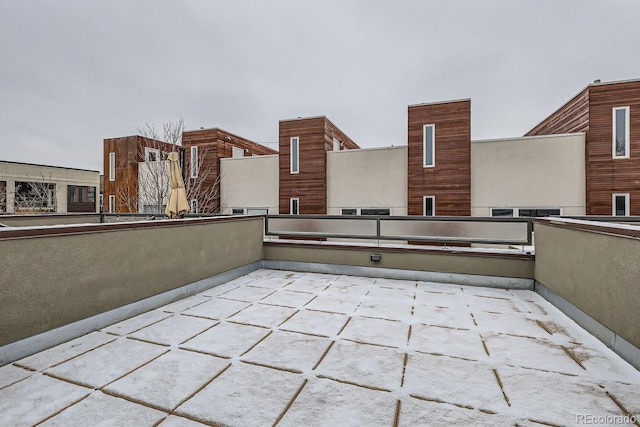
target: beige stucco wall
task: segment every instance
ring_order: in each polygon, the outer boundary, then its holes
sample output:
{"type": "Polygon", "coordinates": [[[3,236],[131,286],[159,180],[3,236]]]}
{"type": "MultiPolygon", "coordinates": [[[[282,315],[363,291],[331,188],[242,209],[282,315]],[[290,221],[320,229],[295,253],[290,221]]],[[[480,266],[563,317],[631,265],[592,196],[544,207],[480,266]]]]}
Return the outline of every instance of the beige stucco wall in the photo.
{"type": "Polygon", "coordinates": [[[585,157],[585,135],[581,133],[563,135],[536,137],[529,137],[471,142],[471,216],[490,216],[490,208],[508,207],[535,208],[562,208],[562,215],[584,215],[586,206],[585,157]]]}
{"type": "Polygon", "coordinates": [[[67,213],[67,185],[88,186],[96,187],[96,212],[99,212],[100,176],[99,171],[95,171],[19,163],[5,162],[0,161],[0,181],[6,181],[7,185],[6,203],[7,207],[7,213],[14,213],[14,201],[15,181],[38,182],[45,182],[55,184],[56,212],[61,213],[67,213]]]}
{"type": "Polygon", "coordinates": [[[536,223],[536,246],[535,279],[599,322],[640,349],[640,292],[638,288],[640,281],[640,240],[632,238],[580,230],[576,230],[536,223]]]}
{"type": "Polygon", "coordinates": [[[268,209],[268,214],[279,214],[279,163],[277,155],[230,158],[221,159],[221,213],[232,213],[232,208],[243,208],[268,209]]]}
{"type": "Polygon", "coordinates": [[[407,146],[327,152],[327,214],[340,216],[342,208],[391,208],[391,215],[400,216],[407,214],[407,146]]]}
{"type": "Polygon", "coordinates": [[[0,314],[0,346],[20,339],[137,301],[262,259],[263,220],[255,217],[229,220],[214,219],[200,220],[182,220],[167,225],[133,229],[121,229],[123,224],[110,224],[96,225],[96,232],[59,236],[43,236],[3,240],[0,228],[0,285],[2,303],[0,314]]]}

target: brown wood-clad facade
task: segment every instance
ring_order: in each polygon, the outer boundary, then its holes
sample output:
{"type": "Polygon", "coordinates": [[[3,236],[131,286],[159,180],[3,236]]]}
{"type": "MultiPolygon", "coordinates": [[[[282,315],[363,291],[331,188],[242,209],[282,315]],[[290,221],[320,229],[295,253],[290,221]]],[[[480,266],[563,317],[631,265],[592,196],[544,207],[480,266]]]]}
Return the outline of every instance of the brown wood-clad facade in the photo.
{"type": "Polygon", "coordinates": [[[326,152],[334,150],[334,139],[340,150],[360,148],[357,144],[329,120],[323,116],[318,117],[304,118],[279,121],[279,214],[290,214],[290,202],[292,198],[299,199],[299,214],[327,214],[327,201],[326,152]],[[298,137],[299,157],[298,173],[291,173],[291,163],[290,144],[293,137],[298,137]]]}
{"type": "Polygon", "coordinates": [[[210,128],[183,132],[182,144],[185,149],[185,160],[186,180],[202,180],[202,189],[217,189],[214,202],[198,200],[199,213],[216,213],[220,211],[220,193],[219,189],[220,181],[220,159],[232,157],[234,148],[241,149],[244,157],[278,154],[277,151],[218,128],[210,128]],[[190,172],[191,152],[191,146],[198,146],[199,166],[198,178],[192,178],[190,172]]]}
{"type": "Polygon", "coordinates": [[[144,161],[145,147],[155,148],[161,151],[170,152],[174,146],[170,144],[136,135],[124,137],[104,139],[103,144],[103,165],[104,175],[103,198],[103,212],[109,212],[109,196],[115,196],[115,213],[136,212],[133,206],[137,204],[138,163],[144,161]],[[110,153],[115,153],[115,181],[110,181],[110,153]],[[128,203],[126,199],[133,201],[128,203]]]}
{"type": "Polygon", "coordinates": [[[471,100],[465,100],[428,104],[413,105],[408,107],[408,215],[424,215],[424,196],[435,196],[435,216],[471,216],[471,100]],[[424,125],[435,125],[435,161],[433,167],[424,167],[424,125]]]}
{"type": "Polygon", "coordinates": [[[574,132],[586,132],[585,153],[586,195],[586,215],[613,215],[613,194],[629,194],[629,215],[640,215],[640,80],[632,81],[591,84],[570,101],[527,133],[527,135],[541,135],[574,132]],[[629,158],[613,158],[613,109],[618,107],[629,107],[629,158]]]}

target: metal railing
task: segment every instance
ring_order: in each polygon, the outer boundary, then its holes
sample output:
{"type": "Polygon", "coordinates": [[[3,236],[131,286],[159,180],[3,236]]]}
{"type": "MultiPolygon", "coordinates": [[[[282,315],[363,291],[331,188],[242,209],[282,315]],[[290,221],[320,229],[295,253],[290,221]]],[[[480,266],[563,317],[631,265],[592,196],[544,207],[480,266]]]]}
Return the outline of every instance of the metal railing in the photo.
{"type": "Polygon", "coordinates": [[[517,245],[532,245],[533,218],[449,217],[427,217],[411,216],[401,217],[379,216],[340,216],[318,215],[266,215],[265,220],[265,235],[286,238],[314,238],[363,239],[383,241],[437,242],[446,243],[517,245]]]}

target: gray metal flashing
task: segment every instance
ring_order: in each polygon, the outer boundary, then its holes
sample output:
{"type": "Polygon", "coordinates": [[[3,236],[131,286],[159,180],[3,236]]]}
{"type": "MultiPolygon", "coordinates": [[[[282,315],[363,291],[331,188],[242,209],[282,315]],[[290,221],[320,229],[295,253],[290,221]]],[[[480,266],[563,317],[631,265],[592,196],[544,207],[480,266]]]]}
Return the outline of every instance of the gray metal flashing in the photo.
{"type": "Polygon", "coordinates": [[[436,282],[470,286],[490,287],[504,289],[533,290],[533,279],[514,278],[491,276],[454,273],[448,273],[373,267],[356,266],[288,261],[264,260],[263,264],[264,268],[280,270],[290,270],[295,271],[370,277],[436,282]]]}
{"type": "Polygon", "coordinates": [[[632,344],[602,324],[544,285],[536,280],[534,287],[535,291],[592,335],[593,335],[622,358],[640,371],[640,350],[632,344]]]}
{"type": "Polygon", "coordinates": [[[65,325],[0,347],[0,366],[4,365],[79,337],[86,334],[173,302],[183,299],[232,280],[262,268],[262,261],[258,261],[200,280],[157,295],[156,295],[65,325]]]}

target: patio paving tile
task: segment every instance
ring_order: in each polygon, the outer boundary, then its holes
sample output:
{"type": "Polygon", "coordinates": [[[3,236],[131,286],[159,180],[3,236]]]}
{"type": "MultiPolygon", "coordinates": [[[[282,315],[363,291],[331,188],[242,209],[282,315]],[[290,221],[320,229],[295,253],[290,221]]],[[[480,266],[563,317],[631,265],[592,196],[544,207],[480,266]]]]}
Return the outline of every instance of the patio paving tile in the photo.
{"type": "Polygon", "coordinates": [[[0,367],[0,390],[11,385],[28,377],[34,374],[32,371],[9,364],[2,367],[0,367]]]}
{"type": "Polygon", "coordinates": [[[401,400],[401,404],[398,425],[402,427],[425,426],[484,426],[488,427],[501,426],[514,426],[516,423],[509,417],[498,414],[489,414],[476,409],[472,409],[464,408],[450,404],[423,400],[411,398],[401,400]]]}
{"type": "Polygon", "coordinates": [[[295,308],[301,308],[315,298],[315,294],[291,291],[287,290],[278,290],[261,301],[260,303],[295,308]]]}
{"type": "Polygon", "coordinates": [[[230,317],[228,320],[232,322],[240,323],[257,326],[272,327],[280,325],[297,312],[293,308],[273,306],[262,304],[255,304],[230,317]]]}
{"type": "Polygon", "coordinates": [[[229,360],[187,351],[175,350],[163,355],[137,370],[107,386],[104,390],[110,394],[141,402],[166,411],[171,411],[217,375],[229,365],[229,360]]]}
{"type": "Polygon", "coordinates": [[[412,331],[409,345],[412,350],[427,353],[469,359],[479,361],[489,359],[484,349],[481,336],[475,330],[468,330],[452,329],[447,327],[431,326],[417,324],[412,326],[412,331]]]}
{"type": "Polygon", "coordinates": [[[42,421],[57,412],[89,395],[91,391],[90,389],[54,379],[41,374],[34,374],[33,376],[0,390],[0,425],[11,426],[30,426],[42,421]]]}
{"type": "Polygon", "coordinates": [[[159,424],[159,427],[203,427],[207,425],[179,416],[171,415],[166,418],[163,422],[159,424]]]}
{"type": "Polygon", "coordinates": [[[161,345],[171,345],[175,346],[199,334],[215,325],[218,321],[188,316],[177,314],[152,325],[144,328],[134,333],[129,335],[129,337],[161,345]]]}
{"type": "Polygon", "coordinates": [[[222,322],[217,325],[181,345],[180,348],[228,358],[237,357],[248,350],[270,333],[269,329],[225,322],[222,322]]]}
{"type": "Polygon", "coordinates": [[[367,318],[352,318],[340,335],[341,338],[351,340],[358,342],[394,347],[398,348],[406,346],[408,339],[409,326],[406,323],[381,319],[367,318]]]}
{"type": "Polygon", "coordinates": [[[190,297],[188,297],[170,304],[166,305],[162,307],[162,311],[173,313],[178,313],[203,303],[211,299],[202,295],[194,295],[190,297]]]}
{"type": "Polygon", "coordinates": [[[248,286],[241,286],[219,295],[218,297],[222,298],[251,303],[256,302],[275,292],[274,289],[266,288],[255,287],[247,285],[248,286]]]}
{"type": "Polygon", "coordinates": [[[309,310],[301,310],[281,325],[279,329],[284,330],[298,332],[327,337],[332,337],[337,334],[342,330],[349,318],[348,316],[341,314],[309,310]]]}
{"type": "Polygon", "coordinates": [[[187,315],[219,320],[225,319],[233,315],[250,306],[250,303],[231,300],[221,300],[217,298],[212,298],[211,300],[199,305],[186,310],[182,312],[183,315],[187,315]]]}
{"type": "Polygon", "coordinates": [[[154,425],[166,417],[166,413],[122,399],[110,396],[97,390],[87,398],[63,411],[40,425],[50,427],[68,427],[105,426],[123,426],[127,425],[136,426],[154,425]]]}
{"type": "Polygon", "coordinates": [[[219,425],[252,426],[259,426],[272,425],[286,408],[290,401],[304,382],[304,378],[300,375],[278,370],[241,363],[232,366],[223,373],[192,398],[188,400],[177,409],[176,413],[198,420],[219,425]]]}
{"type": "Polygon", "coordinates": [[[101,331],[111,334],[120,335],[126,335],[167,318],[172,316],[172,314],[165,312],[160,309],[156,309],[139,315],[101,329],[101,331]]]}
{"type": "Polygon", "coordinates": [[[155,358],[168,351],[168,348],[125,338],[121,338],[47,370],[44,372],[59,378],[90,387],[99,388],[127,374],[155,358]]]}
{"type": "Polygon", "coordinates": [[[348,384],[340,383],[326,379],[317,379],[306,384],[284,416],[278,426],[338,426],[342,425],[365,426],[392,426],[394,421],[394,414],[397,402],[390,392],[373,390],[348,384]]]}

